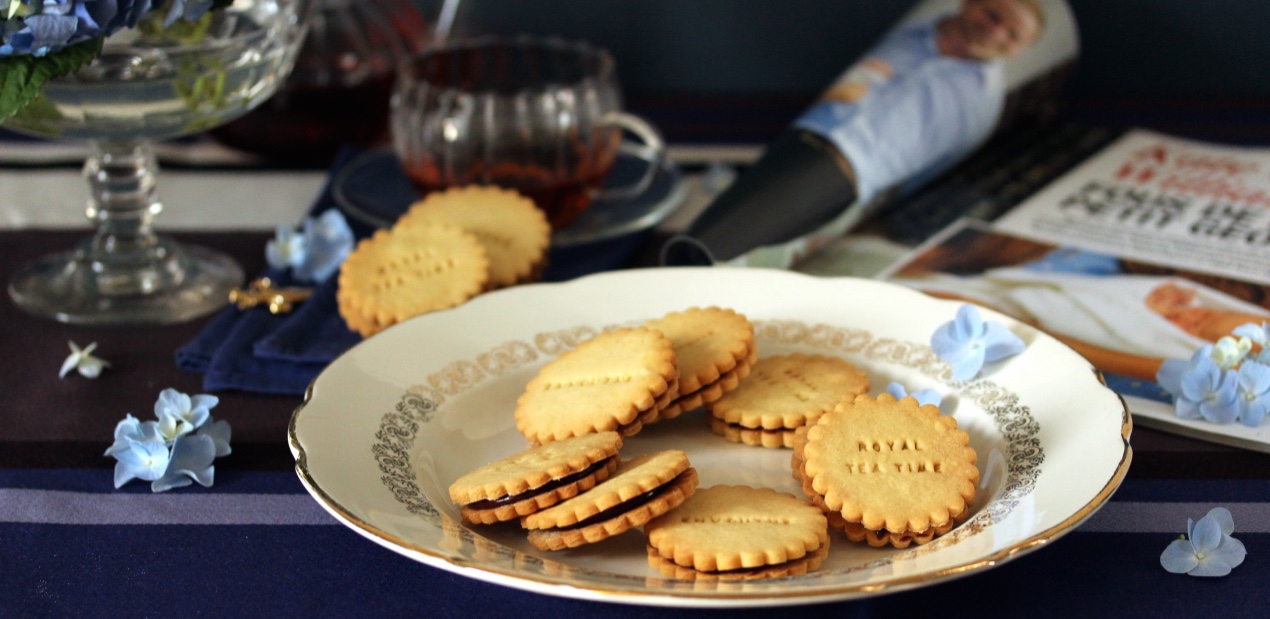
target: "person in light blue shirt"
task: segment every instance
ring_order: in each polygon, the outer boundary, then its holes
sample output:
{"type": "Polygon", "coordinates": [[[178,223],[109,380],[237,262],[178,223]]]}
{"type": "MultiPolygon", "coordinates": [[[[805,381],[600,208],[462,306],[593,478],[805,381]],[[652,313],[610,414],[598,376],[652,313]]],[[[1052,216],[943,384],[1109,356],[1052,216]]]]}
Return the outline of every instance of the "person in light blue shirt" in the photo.
{"type": "Polygon", "coordinates": [[[1005,92],[1001,60],[1015,55],[1038,40],[1043,24],[1043,13],[1035,0],[964,0],[960,12],[903,26],[890,34],[861,61],[849,69],[794,125],[826,137],[842,152],[854,170],[858,201],[867,203],[885,191],[904,182],[919,182],[943,171],[983,142],[994,128],[1003,107],[1005,92]]]}

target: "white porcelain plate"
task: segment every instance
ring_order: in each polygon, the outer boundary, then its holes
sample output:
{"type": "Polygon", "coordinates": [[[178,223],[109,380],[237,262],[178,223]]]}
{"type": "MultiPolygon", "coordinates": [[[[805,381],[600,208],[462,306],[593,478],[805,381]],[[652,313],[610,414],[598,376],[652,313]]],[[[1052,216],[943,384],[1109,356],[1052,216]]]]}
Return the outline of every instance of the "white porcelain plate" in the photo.
{"type": "MultiPolygon", "coordinates": [[[[986,368],[976,380],[957,383],[926,343],[938,325],[953,319],[958,303],[933,299],[900,286],[868,280],[819,278],[782,271],[706,268],[621,271],[557,284],[530,285],[484,294],[461,307],[408,320],[354,347],[321,372],[293,417],[288,435],[300,478],[318,502],[344,524],[376,543],[420,562],[482,580],[550,595],[648,605],[720,607],[795,604],[855,598],[917,587],[991,568],[1056,539],[1092,515],[1122,482],[1129,465],[1131,420],[1123,403],[1085,359],[1044,333],[988,310],[984,316],[1004,323],[1027,342],[1025,353],[986,368]],[[631,326],[687,307],[714,305],[735,309],[754,322],[760,356],[796,352],[839,355],[867,371],[876,394],[898,380],[910,390],[933,388],[944,394],[943,411],[955,417],[977,451],[982,481],[968,521],[927,545],[880,551],[833,534],[830,554],[820,569],[807,575],[766,581],[707,583],[665,579],[646,564],[643,533],[637,530],[575,550],[552,553],[535,550],[516,523],[484,527],[463,525],[446,489],[453,480],[475,467],[527,448],[512,415],[517,396],[544,363],[609,326],[631,326]]],[[[704,486],[743,483],[801,494],[789,471],[790,451],[732,444],[711,433],[700,410],[649,426],[624,442],[623,457],[672,447],[686,450],[704,486]]]]}

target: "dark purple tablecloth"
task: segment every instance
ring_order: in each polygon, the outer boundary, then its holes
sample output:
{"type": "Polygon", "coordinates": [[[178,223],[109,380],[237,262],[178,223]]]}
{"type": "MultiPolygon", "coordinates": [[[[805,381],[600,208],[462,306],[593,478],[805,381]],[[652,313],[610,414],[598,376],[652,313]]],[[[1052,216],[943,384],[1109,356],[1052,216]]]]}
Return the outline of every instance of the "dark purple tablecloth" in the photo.
{"type": "MultiPolygon", "coordinates": [[[[307,495],[295,475],[284,433],[297,398],[224,392],[213,414],[233,424],[233,454],[216,461],[216,484],[154,495],[140,482],[116,491],[111,483],[113,460],[102,456],[117,421],[127,413],[150,419],[155,396],[165,386],[197,394],[202,377],[175,369],[172,352],[199,332],[205,321],[155,328],[93,328],[62,325],[22,315],[7,298],[0,302],[0,538],[0,616],[463,616],[685,616],[702,612],[625,606],[547,597],[488,584],[413,562],[371,543],[328,517],[307,495]],[[69,339],[83,345],[94,341],[113,366],[98,380],[57,376],[69,339]]],[[[1106,507],[1078,529],[1046,547],[995,568],[930,587],[858,601],[813,606],[799,610],[816,616],[1149,616],[1232,617],[1265,615],[1270,592],[1270,456],[1207,444],[1140,428],[1133,433],[1134,459],[1128,478],[1106,507]],[[1203,579],[1171,575],[1159,567],[1159,554],[1185,527],[1187,517],[1199,518],[1217,504],[1234,511],[1238,537],[1248,547],[1248,560],[1225,579],[1203,579]]],[[[25,231],[0,233],[0,275],[38,253],[70,246],[82,233],[25,231]]],[[[181,237],[232,253],[249,273],[261,270],[264,234],[203,234],[181,237]]],[[[722,611],[729,616],[769,616],[771,610],[722,611]]]]}

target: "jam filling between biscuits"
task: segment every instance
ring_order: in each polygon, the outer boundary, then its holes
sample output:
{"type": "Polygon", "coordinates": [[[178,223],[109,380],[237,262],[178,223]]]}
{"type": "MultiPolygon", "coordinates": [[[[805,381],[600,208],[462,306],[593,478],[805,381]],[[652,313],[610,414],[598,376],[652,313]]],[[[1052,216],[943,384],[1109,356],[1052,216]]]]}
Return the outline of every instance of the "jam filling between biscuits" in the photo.
{"type": "Polygon", "coordinates": [[[605,467],[607,463],[618,456],[612,456],[593,464],[584,470],[550,481],[543,485],[520,494],[507,496],[496,499],[486,499],[465,505],[468,509],[481,510],[492,509],[526,500],[546,493],[576,482],[594,474],[605,467]]]}
{"type": "Polygon", "coordinates": [[[685,471],[668,482],[640,495],[611,507],[572,525],[548,529],[552,531],[564,531],[583,528],[605,521],[644,505],[677,484],[681,478],[690,471],[685,471]]]}

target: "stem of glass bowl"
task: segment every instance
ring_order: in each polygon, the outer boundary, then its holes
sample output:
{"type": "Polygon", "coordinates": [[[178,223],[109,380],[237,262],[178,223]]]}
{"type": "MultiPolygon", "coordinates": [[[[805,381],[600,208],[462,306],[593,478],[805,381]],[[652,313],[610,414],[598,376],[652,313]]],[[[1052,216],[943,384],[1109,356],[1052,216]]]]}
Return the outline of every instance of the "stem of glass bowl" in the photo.
{"type": "Polygon", "coordinates": [[[243,272],[229,257],[200,247],[186,246],[154,233],[151,222],[162,209],[156,193],[158,166],[149,142],[144,140],[91,141],[91,151],[83,170],[90,192],[86,215],[97,224],[96,234],[71,251],[42,257],[20,269],[10,281],[9,292],[16,304],[31,313],[77,324],[155,324],[179,322],[203,316],[225,305],[230,290],[243,282],[243,272]]]}

